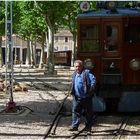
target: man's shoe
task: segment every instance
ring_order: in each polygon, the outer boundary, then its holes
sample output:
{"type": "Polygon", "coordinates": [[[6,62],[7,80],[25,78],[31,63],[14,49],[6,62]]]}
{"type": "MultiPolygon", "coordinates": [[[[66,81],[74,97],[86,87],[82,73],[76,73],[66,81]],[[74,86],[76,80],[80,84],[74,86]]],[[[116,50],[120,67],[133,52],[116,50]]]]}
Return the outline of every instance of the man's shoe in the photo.
{"type": "Polygon", "coordinates": [[[68,130],[70,131],[78,131],[78,128],[77,127],[73,127],[68,130]]]}
{"type": "Polygon", "coordinates": [[[85,126],[84,131],[91,132],[91,127],[86,127],[85,126]]]}

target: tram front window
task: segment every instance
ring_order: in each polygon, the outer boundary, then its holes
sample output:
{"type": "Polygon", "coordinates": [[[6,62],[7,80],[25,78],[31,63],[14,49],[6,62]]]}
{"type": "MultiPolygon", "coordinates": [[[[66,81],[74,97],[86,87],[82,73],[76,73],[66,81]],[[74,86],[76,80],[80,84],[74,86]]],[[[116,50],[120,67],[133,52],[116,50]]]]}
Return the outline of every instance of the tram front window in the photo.
{"type": "Polygon", "coordinates": [[[99,45],[100,47],[99,42],[99,29],[97,25],[91,26],[83,25],[85,26],[81,26],[80,33],[80,37],[81,49],[80,47],[81,52],[98,52],[99,50],[99,45]]]}
{"type": "Polygon", "coordinates": [[[118,31],[116,26],[107,26],[107,45],[108,51],[117,51],[118,46],[117,42],[118,38],[117,40],[118,35],[118,31]]]}
{"type": "Polygon", "coordinates": [[[131,44],[132,42],[133,44],[136,43],[134,44],[140,43],[140,24],[128,24],[130,25],[126,26],[125,30],[124,34],[125,32],[125,40],[126,42],[131,44]]]}

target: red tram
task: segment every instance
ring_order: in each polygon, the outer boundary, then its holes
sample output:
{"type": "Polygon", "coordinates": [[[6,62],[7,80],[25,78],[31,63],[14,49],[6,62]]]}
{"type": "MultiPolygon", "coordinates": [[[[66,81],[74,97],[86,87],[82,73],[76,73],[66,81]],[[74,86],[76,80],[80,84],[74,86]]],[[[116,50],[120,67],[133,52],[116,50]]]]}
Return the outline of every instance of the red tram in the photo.
{"type": "Polygon", "coordinates": [[[114,9],[101,9],[97,11],[91,11],[80,14],[77,18],[78,33],[78,37],[77,44],[78,42],[77,54],[77,58],[82,60],[86,62],[85,66],[92,68],[97,78],[99,85],[98,95],[104,98],[108,110],[112,110],[123,112],[131,112],[140,111],[140,10],[136,8],[124,8],[114,7],[114,9]]]}

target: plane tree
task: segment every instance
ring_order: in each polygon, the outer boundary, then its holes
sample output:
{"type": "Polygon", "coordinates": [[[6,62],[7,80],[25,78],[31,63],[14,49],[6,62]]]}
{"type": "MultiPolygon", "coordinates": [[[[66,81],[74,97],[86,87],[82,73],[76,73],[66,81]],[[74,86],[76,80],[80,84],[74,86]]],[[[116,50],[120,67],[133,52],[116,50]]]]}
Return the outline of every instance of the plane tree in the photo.
{"type": "Polygon", "coordinates": [[[44,17],[46,25],[47,25],[46,33],[46,37],[47,53],[47,72],[50,73],[54,73],[54,54],[53,56],[54,48],[54,35],[59,28],[60,27],[62,26],[62,21],[61,23],[63,16],[64,18],[65,12],[64,14],[65,2],[61,1],[35,1],[36,8],[40,14],[40,15],[44,17]]]}
{"type": "Polygon", "coordinates": [[[77,16],[80,12],[80,3],[79,1],[75,1],[71,2],[72,1],[69,1],[65,2],[65,12],[66,14],[63,18],[63,25],[67,28],[69,29],[73,36],[73,40],[74,44],[72,48],[72,53],[71,66],[73,66],[74,61],[76,58],[76,45],[77,33],[77,29],[76,22],[77,16]]]}
{"type": "MultiPolygon", "coordinates": [[[[80,8],[80,3],[82,2],[76,1],[66,1],[65,4],[65,9],[64,7],[65,12],[65,16],[63,18],[62,22],[63,26],[67,28],[72,34],[73,36],[73,40],[74,44],[72,50],[72,57],[71,66],[73,66],[74,62],[74,61],[76,58],[76,47],[77,43],[76,45],[77,35],[77,22],[76,22],[78,14],[82,13],[81,9],[80,8]]],[[[90,2],[90,10],[95,10],[96,4],[95,0],[94,2],[90,2]]]]}
{"type": "Polygon", "coordinates": [[[33,1],[25,1],[27,2],[22,1],[21,2],[17,2],[20,8],[21,14],[19,20],[19,22],[17,24],[17,34],[23,38],[23,39],[27,40],[27,49],[26,60],[26,64],[28,64],[34,66],[36,65],[36,52],[35,50],[36,46],[36,42],[40,42],[42,44],[41,53],[41,58],[40,63],[44,63],[45,60],[43,59],[44,57],[44,50],[45,34],[46,26],[45,21],[44,19],[36,9],[33,1]]]}
{"type": "Polygon", "coordinates": [[[73,36],[74,41],[73,54],[72,60],[75,60],[76,40],[77,29],[76,25],[76,21],[77,15],[81,12],[79,7],[80,3],[81,2],[61,1],[58,2],[54,1],[17,1],[13,3],[15,5],[13,9],[13,19],[15,20],[13,25],[14,29],[14,33],[15,33],[21,36],[22,38],[27,40],[27,51],[26,64],[36,64],[35,59],[35,52],[33,48],[34,45],[36,41],[41,43],[42,45],[41,57],[40,64],[41,65],[45,63],[44,52],[44,46],[48,47],[47,48],[47,67],[49,72],[53,73],[54,69],[54,60],[53,56],[54,40],[54,35],[57,30],[62,27],[65,28],[69,29],[73,36]]]}
{"type": "MultiPolygon", "coordinates": [[[[54,40],[54,35],[60,26],[61,21],[64,14],[64,2],[60,1],[61,2],[51,1],[28,1],[24,2],[18,2],[21,10],[22,12],[17,28],[18,34],[25,38],[29,39],[27,40],[32,40],[37,39],[37,41],[42,41],[42,49],[43,51],[45,44],[46,46],[48,51],[47,52],[47,68],[49,73],[53,73],[54,71],[54,60],[53,56],[54,40]],[[45,42],[46,40],[46,44],[45,42]]],[[[42,63],[44,64],[43,60],[42,63]]],[[[45,56],[41,57],[44,58],[44,57],[45,56]]]]}
{"type": "MultiPolygon", "coordinates": [[[[45,63],[44,51],[44,47],[48,48],[47,49],[47,68],[50,73],[54,73],[54,60],[53,56],[54,40],[54,35],[58,29],[62,27],[65,28],[69,29],[73,36],[74,44],[72,56],[72,63],[71,63],[73,66],[73,62],[76,58],[76,42],[77,28],[76,23],[77,15],[83,11],[80,11],[80,2],[76,1],[37,1],[33,0],[35,1],[13,1],[13,33],[15,33],[21,36],[22,38],[27,40],[28,44],[27,50],[26,64],[35,64],[35,55],[36,53],[34,47],[35,49],[35,43],[36,41],[41,43],[42,45],[41,57],[40,62],[40,66],[45,63]]],[[[2,35],[4,35],[5,31],[4,32],[5,27],[4,2],[0,2],[0,33],[0,44],[1,46],[2,35]]],[[[90,10],[95,9],[96,5],[96,2],[90,2],[91,6],[90,10]]],[[[1,54],[3,53],[0,53],[0,64],[2,59],[1,54]]]]}

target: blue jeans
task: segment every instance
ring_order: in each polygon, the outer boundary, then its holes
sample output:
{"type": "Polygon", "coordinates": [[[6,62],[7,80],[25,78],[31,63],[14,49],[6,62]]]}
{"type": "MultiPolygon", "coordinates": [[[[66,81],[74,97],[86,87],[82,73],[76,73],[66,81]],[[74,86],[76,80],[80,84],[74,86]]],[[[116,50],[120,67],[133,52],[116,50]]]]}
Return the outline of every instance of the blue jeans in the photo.
{"type": "Polygon", "coordinates": [[[72,127],[77,127],[77,129],[80,123],[80,118],[84,112],[85,122],[86,127],[91,127],[92,125],[93,112],[92,109],[92,99],[91,97],[83,98],[79,98],[73,97],[73,101],[72,112],[72,127]]]}

